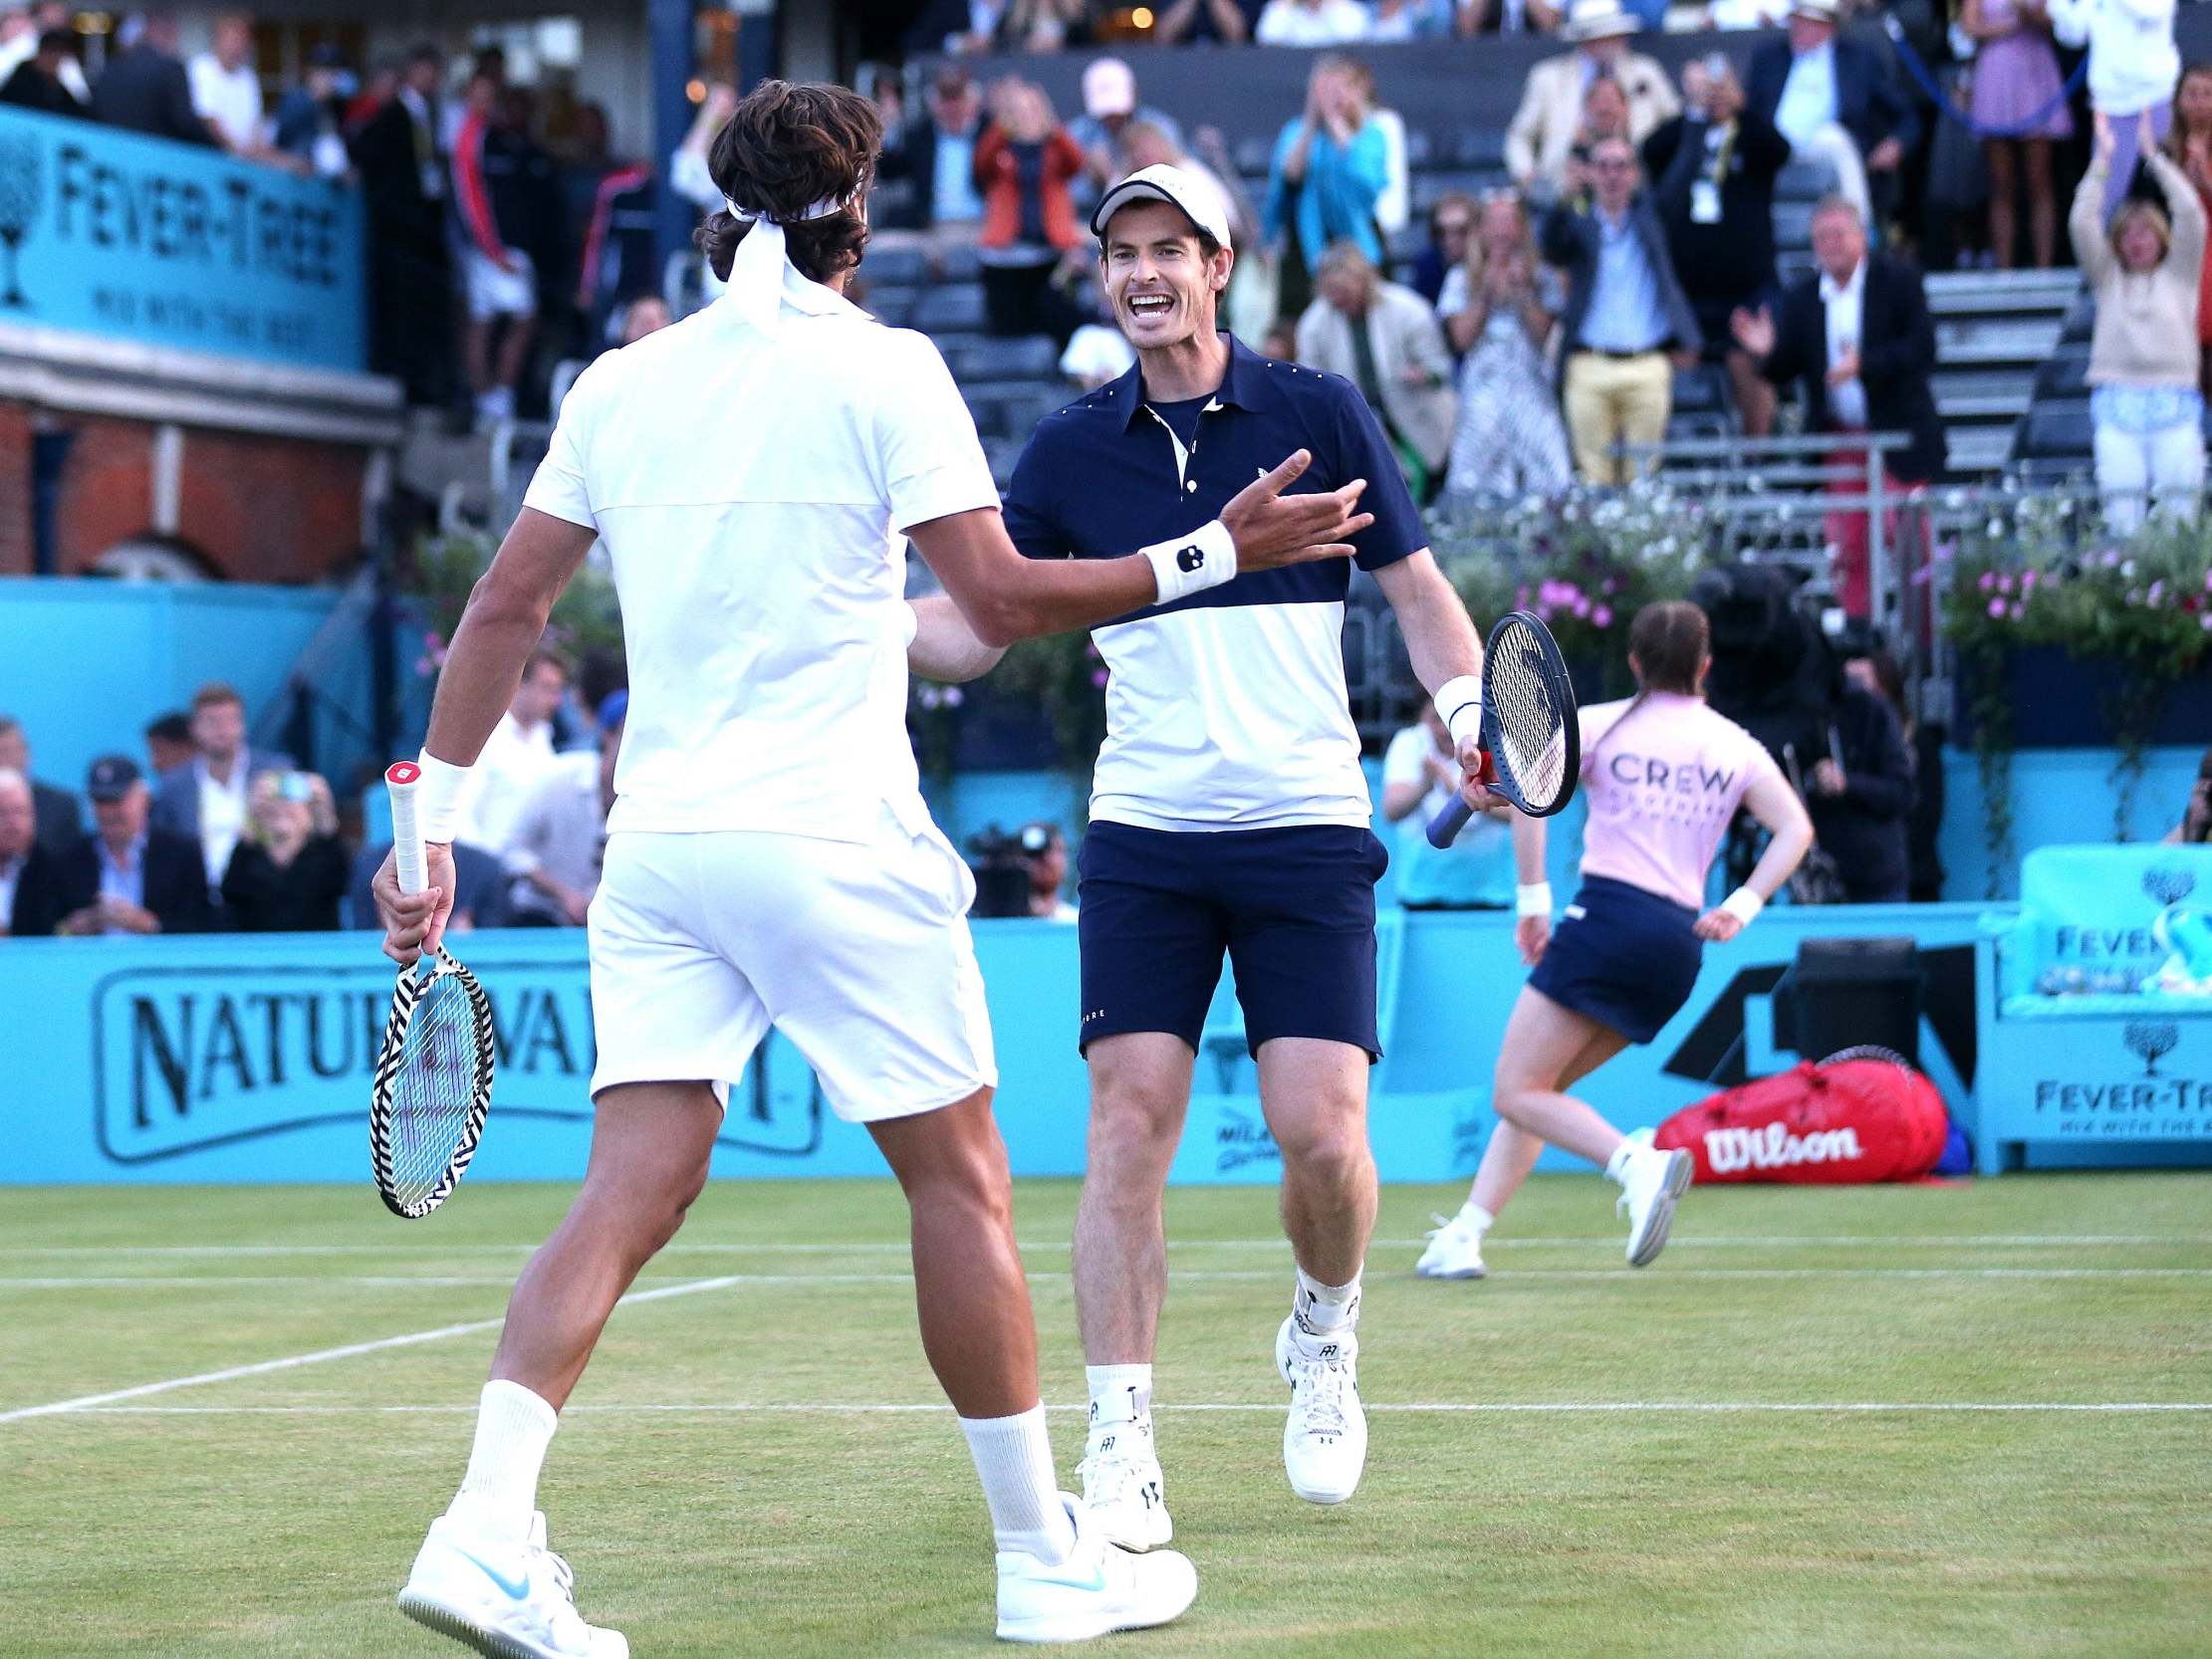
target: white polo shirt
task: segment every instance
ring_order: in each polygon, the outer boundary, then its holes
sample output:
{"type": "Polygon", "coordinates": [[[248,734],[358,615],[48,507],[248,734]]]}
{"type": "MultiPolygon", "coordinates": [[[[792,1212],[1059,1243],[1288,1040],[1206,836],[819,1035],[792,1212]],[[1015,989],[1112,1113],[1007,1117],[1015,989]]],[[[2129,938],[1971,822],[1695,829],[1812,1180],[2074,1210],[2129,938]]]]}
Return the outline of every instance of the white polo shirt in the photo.
{"type": "Polygon", "coordinates": [[[769,830],[854,842],[869,838],[885,802],[913,833],[928,824],[907,734],[903,531],[922,522],[999,503],[971,418],[935,346],[920,334],[881,327],[835,293],[787,269],[778,334],[764,337],[726,300],[594,362],[575,382],[525,505],[597,531],[608,549],[621,606],[630,689],[610,830],[769,830]]]}
{"type": "Polygon", "coordinates": [[[211,52],[194,57],[187,68],[194,113],[216,124],[233,148],[250,148],[262,141],[264,107],[259,80],[250,64],[228,71],[211,52]]]}

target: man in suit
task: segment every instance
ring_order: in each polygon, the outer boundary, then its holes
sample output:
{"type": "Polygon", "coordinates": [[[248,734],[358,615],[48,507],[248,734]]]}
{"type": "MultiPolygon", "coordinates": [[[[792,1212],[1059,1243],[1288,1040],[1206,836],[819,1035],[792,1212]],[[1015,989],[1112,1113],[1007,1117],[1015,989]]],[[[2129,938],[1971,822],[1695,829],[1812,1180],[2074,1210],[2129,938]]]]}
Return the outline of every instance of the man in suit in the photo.
{"type": "Polygon", "coordinates": [[[63,912],[56,857],[35,839],[35,817],[30,780],[18,770],[0,767],[0,936],[44,936],[52,933],[63,912]]]}
{"type": "MultiPolygon", "coordinates": [[[[1587,211],[1564,200],[1555,204],[1543,222],[1539,246],[1545,260],[1566,272],[1570,293],[1562,320],[1564,412],[1579,471],[1590,482],[1608,486],[1627,482],[1635,470],[1615,451],[1619,444],[1654,444],[1663,439],[1670,409],[1674,361],[1692,361],[1701,349],[1701,332],[1672,264],[1661,222],[1641,184],[1636,152],[1626,138],[1610,138],[1594,145],[1589,165],[1587,211]]],[[[1571,195],[1581,196],[1585,180],[1571,178],[1571,195]]]]}
{"type": "Polygon", "coordinates": [[[367,218],[371,368],[401,379],[412,405],[439,405],[454,397],[457,359],[453,332],[453,276],[446,224],[447,160],[442,147],[437,97],[443,77],[443,59],[435,47],[423,45],[410,52],[394,95],[367,120],[353,138],[352,155],[360,176],[367,218]]]}
{"type": "Polygon", "coordinates": [[[79,38],[74,30],[56,29],[41,33],[34,55],[24,60],[0,85],[0,103],[54,115],[81,118],[89,115],[89,108],[72,92],[63,78],[64,65],[75,62],[79,38]]]}
{"type": "MultiPolygon", "coordinates": [[[[1930,386],[1936,356],[1933,323],[1918,270],[1890,253],[1868,253],[1865,226],[1855,206],[1838,194],[1818,203],[1810,227],[1817,270],[1798,280],[1784,295],[1779,318],[1767,309],[1736,312],[1731,324],[1738,344],[1756,359],[1765,377],[1780,386],[1795,381],[1803,386],[1809,430],[1845,434],[1897,430],[1910,435],[1911,445],[1886,457],[1887,474],[1902,487],[1923,483],[1940,471],[1946,460],[1945,438],[1930,386]]],[[[1832,536],[1838,545],[1840,598],[1848,613],[1864,617],[1870,608],[1863,514],[1832,515],[1832,536]]]]}
{"type": "Polygon", "coordinates": [[[1875,223],[1895,202],[1898,166],[1917,140],[1919,122],[1879,55],[1855,40],[1837,38],[1838,0],[1792,0],[1787,38],[1770,40],[1752,54],[1746,88],[1749,108],[1775,125],[1799,155],[1826,158],[1836,170],[1840,192],[1858,206],[1862,220],[1875,223]]]}
{"type": "Polygon", "coordinates": [[[113,60],[103,72],[92,97],[93,117],[103,123],[198,145],[216,146],[218,139],[194,107],[188,75],[178,55],[178,32],[175,18],[163,12],[146,14],[139,41],[113,60]]]}
{"type": "Polygon", "coordinates": [[[208,682],[195,693],[190,710],[192,737],[199,754],[192,762],[161,776],[150,823],[165,833],[196,840],[201,847],[206,886],[218,893],[234,847],[249,823],[250,780],[261,773],[293,770],[292,758],[276,752],[250,750],[245,741],[245,705],[236,690],[223,682],[208,682]]]}
{"type": "Polygon", "coordinates": [[[80,936],[200,932],[210,930],[213,913],[198,846],[190,839],[149,827],[149,796],[137,765],[124,755],[109,755],[94,762],[87,781],[97,827],[63,862],[61,886],[64,913],[54,928],[58,934],[80,936]]]}
{"type": "Polygon", "coordinates": [[[75,793],[34,779],[27,737],[19,719],[0,713],[0,767],[21,774],[28,782],[34,805],[36,841],[51,854],[59,854],[73,848],[84,832],[81,805],[75,793]]]}
{"type": "Polygon", "coordinates": [[[1340,241],[1325,254],[1318,273],[1317,296],[1298,322],[1298,361],[1346,378],[1358,387],[1390,441],[1417,501],[1433,495],[1450,452],[1457,411],[1453,361],[1436,313],[1414,291],[1384,280],[1356,245],[1340,241]]]}
{"type": "Polygon", "coordinates": [[[1561,33],[1576,49],[1533,65],[1506,138],[1506,163],[1517,184],[1564,189],[1573,147],[1583,122],[1585,97],[1593,81],[1606,75],[1618,83],[1628,103],[1630,138],[1638,144],[1661,123],[1679,113],[1680,106],[1666,72],[1654,60],[1627,50],[1627,39],[1641,28],[1640,22],[1615,0],[1575,0],[1561,33]]]}

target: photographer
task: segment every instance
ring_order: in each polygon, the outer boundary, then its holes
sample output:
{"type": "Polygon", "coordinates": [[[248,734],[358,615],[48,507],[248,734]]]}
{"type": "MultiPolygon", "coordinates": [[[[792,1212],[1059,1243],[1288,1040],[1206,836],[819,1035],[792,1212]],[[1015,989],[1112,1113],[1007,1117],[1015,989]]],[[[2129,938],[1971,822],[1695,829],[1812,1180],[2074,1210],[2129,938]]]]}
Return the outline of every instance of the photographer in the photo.
{"type": "Polygon", "coordinates": [[[970,838],[967,845],[978,861],[972,866],[977,889],[971,913],[979,918],[1035,917],[1074,922],[1078,910],[1060,896],[1068,865],[1065,837],[1057,825],[1038,822],[1009,834],[994,824],[970,838]]]}
{"type": "Polygon", "coordinates": [[[1024,862],[1030,876],[1029,915],[1069,923],[1078,919],[1077,907],[1062,895],[1067,873],[1067,843],[1059,825],[1039,822],[1025,827],[1018,834],[1024,862]]]}
{"type": "Polygon", "coordinates": [[[2179,824],[2162,838],[2169,844],[2197,844],[2212,841],[2212,749],[2208,749],[2200,760],[2197,778],[2192,788],[2179,824]]]}
{"type": "Polygon", "coordinates": [[[1642,145],[1642,157],[1666,234],[1670,253],[1700,326],[1707,360],[1726,364],[1747,435],[1764,438],[1772,429],[1776,398],[1750,355],[1730,340],[1730,318],[1737,308],[1758,309],[1776,297],[1777,275],[1772,225],[1776,177],[1791,155],[1789,143],[1766,117],[1750,109],[1727,57],[1716,53],[1685,66],[1682,81],[1686,113],[1658,127],[1642,145]]]}
{"type": "Polygon", "coordinates": [[[261,775],[253,783],[248,829],[233,851],[222,881],[223,898],[239,931],[335,931],[340,927],[339,904],[349,881],[349,857],[337,834],[336,812],[327,782],[313,773],[291,771],[261,775]]]}

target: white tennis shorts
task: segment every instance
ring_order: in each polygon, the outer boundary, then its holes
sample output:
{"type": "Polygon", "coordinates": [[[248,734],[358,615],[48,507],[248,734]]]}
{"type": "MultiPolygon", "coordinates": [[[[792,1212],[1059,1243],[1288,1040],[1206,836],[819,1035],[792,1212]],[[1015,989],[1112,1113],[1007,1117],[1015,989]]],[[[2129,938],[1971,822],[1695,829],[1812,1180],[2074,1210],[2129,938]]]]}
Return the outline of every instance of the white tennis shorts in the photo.
{"type": "Polygon", "coordinates": [[[800,1050],[840,1118],[863,1124],[942,1108],[997,1082],[993,1040],[966,915],[974,894],[973,875],[935,827],[910,833],[884,810],[879,830],[867,844],[758,831],[683,833],[617,831],[608,839],[603,875],[589,914],[591,981],[598,1054],[592,1091],[629,1082],[707,1080],[726,1096],[773,1024],[800,1050]]]}
{"type": "Polygon", "coordinates": [[[468,315],[473,322],[484,323],[501,316],[527,317],[536,313],[537,299],[534,267],[528,255],[516,248],[505,249],[513,270],[505,270],[473,243],[463,249],[463,275],[468,315]]]}

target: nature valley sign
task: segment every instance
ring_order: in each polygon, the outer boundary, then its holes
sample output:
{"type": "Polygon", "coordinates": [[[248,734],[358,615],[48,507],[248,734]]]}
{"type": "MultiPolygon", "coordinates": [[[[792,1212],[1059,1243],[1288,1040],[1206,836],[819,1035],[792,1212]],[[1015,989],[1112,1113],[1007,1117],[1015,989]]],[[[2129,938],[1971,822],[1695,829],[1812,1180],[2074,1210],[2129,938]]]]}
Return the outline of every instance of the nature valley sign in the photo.
{"type": "Polygon", "coordinates": [[[357,190],[227,158],[218,152],[73,120],[0,107],[0,323],[22,323],[300,365],[359,370],[364,364],[363,215],[357,190]]]}
{"type": "MultiPolygon", "coordinates": [[[[123,971],[99,982],[94,1003],[95,1124],[100,1147],[115,1162],[135,1163],[330,1122],[366,1120],[370,1074],[390,1000],[391,973],[371,962],[358,968],[123,971]]],[[[497,1113],[589,1118],[589,1082],[595,1055],[587,969],[579,961],[505,965],[484,979],[494,1010],[497,1113]]]]}

